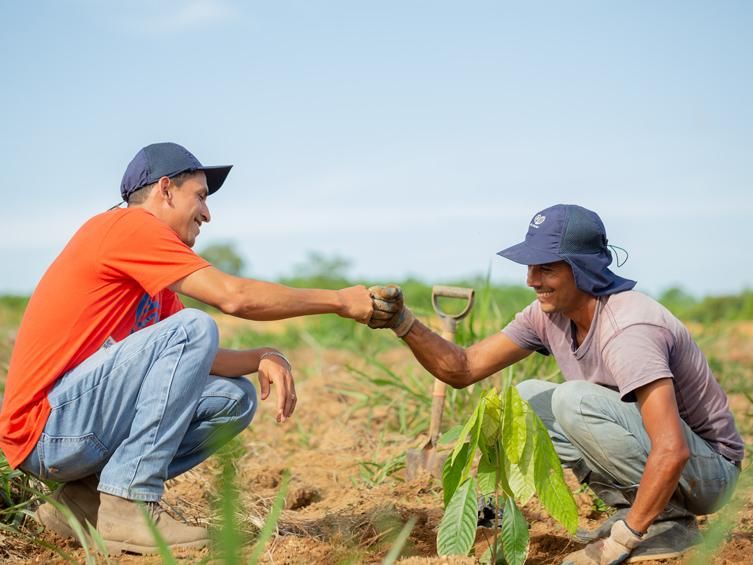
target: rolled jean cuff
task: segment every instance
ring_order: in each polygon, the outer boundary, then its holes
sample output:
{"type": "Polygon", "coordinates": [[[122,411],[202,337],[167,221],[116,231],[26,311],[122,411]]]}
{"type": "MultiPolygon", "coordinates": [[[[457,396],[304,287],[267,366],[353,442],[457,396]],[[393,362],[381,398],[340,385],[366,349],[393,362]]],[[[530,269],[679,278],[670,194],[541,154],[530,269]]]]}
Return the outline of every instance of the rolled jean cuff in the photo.
{"type": "Polygon", "coordinates": [[[158,502],[162,496],[162,491],[156,492],[134,491],[100,483],[97,489],[101,492],[122,498],[134,501],[149,502],[158,502]]]}

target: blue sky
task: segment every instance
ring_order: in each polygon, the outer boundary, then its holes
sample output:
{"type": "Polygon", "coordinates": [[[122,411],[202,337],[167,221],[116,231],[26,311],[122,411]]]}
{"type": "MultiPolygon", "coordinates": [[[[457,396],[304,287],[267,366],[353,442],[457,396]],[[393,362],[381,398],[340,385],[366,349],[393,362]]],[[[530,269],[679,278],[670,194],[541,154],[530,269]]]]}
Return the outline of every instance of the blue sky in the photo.
{"type": "Polygon", "coordinates": [[[115,204],[124,167],[140,147],[156,141],[178,141],[207,164],[235,164],[227,184],[209,200],[214,220],[203,229],[197,248],[218,241],[234,241],[250,265],[249,275],[270,279],[290,272],[311,250],[353,259],[352,274],[371,282],[386,282],[412,274],[437,284],[492,268],[494,280],[522,283],[524,268],[495,257],[495,252],[522,239],[533,213],[557,202],[580,204],[600,212],[612,242],[629,250],[631,259],[617,273],[639,280],[639,288],[654,293],[677,284],[696,294],[736,292],[753,286],[753,270],[745,259],[753,245],[753,4],[742,1],[707,2],[589,1],[572,2],[312,1],[239,2],[218,0],[104,2],[91,0],[0,1],[0,87],[2,183],[6,237],[0,243],[0,292],[28,292],[83,220],[115,204]]]}

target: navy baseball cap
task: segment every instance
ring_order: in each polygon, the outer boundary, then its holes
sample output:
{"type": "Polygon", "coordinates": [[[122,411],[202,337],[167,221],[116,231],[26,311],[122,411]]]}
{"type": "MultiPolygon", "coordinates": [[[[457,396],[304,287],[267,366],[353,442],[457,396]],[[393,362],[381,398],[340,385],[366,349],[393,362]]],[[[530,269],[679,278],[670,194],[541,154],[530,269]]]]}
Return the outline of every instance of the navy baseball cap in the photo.
{"type": "Polygon", "coordinates": [[[130,194],[143,187],[158,181],[162,176],[171,178],[188,171],[203,171],[206,176],[209,195],[215,193],[223,184],[232,166],[203,166],[197,158],[185,148],[175,143],[164,142],[149,145],[141,149],[135,156],[126,168],[121,184],[121,196],[126,203],[130,194]]]}
{"type": "Polygon", "coordinates": [[[636,285],[636,281],[620,277],[607,268],[612,262],[604,225],[597,213],[580,206],[559,204],[540,211],[532,218],[524,241],[518,244],[498,252],[498,255],[524,265],[540,265],[564,260],[571,266],[577,287],[583,291],[596,296],[603,296],[632,289],[636,285]]]}

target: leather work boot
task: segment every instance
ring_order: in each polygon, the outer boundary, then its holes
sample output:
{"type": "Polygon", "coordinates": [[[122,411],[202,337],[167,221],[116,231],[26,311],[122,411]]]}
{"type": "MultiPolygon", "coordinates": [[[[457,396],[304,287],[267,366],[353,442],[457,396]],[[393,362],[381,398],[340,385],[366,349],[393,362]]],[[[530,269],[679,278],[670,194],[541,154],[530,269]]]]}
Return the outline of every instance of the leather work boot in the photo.
{"type": "Polygon", "coordinates": [[[654,523],[650,526],[639,545],[635,548],[626,562],[631,563],[668,559],[679,557],[695,545],[702,542],[702,537],[698,529],[696,517],[691,518],[673,519],[654,523]]]}
{"type": "MultiPolygon", "coordinates": [[[[99,510],[97,529],[101,536],[110,555],[126,552],[144,555],[158,553],[159,549],[145,519],[144,514],[138,502],[103,493],[101,493],[101,502],[99,510]]],[[[156,527],[169,548],[200,548],[209,544],[209,534],[206,528],[188,525],[173,519],[162,510],[158,502],[145,502],[146,512],[156,527]]]]}
{"type": "MultiPolygon", "coordinates": [[[[622,507],[608,517],[606,521],[596,528],[589,530],[578,528],[575,537],[580,543],[588,543],[609,536],[613,524],[619,520],[625,519],[630,509],[622,507]]],[[[686,510],[678,508],[672,505],[668,505],[662,513],[657,517],[649,528],[648,532],[656,531],[659,523],[676,522],[691,528],[691,524],[695,524],[695,515],[686,510]]],[[[662,531],[665,527],[661,527],[662,531]]]]}
{"type": "MultiPolygon", "coordinates": [[[[100,494],[97,490],[98,480],[95,475],[63,484],[48,497],[68,508],[86,533],[88,529],[86,524],[87,522],[96,528],[98,511],[100,504],[100,494]]],[[[43,503],[34,514],[34,518],[47,529],[64,538],[77,539],[77,536],[67,517],[51,503],[43,503]]]]}

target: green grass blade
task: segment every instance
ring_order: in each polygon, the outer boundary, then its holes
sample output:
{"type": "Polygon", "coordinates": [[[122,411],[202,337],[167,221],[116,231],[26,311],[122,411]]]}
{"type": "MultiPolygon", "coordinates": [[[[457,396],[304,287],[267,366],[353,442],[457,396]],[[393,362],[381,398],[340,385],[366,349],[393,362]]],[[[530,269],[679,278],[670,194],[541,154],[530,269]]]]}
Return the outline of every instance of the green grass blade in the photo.
{"type": "Polygon", "coordinates": [[[109,565],[110,561],[108,555],[108,551],[105,544],[104,540],[101,535],[92,524],[87,521],[87,531],[90,538],[93,542],[99,553],[103,558],[105,563],[109,565]]]}
{"type": "Polygon", "coordinates": [[[411,532],[415,526],[417,520],[416,516],[412,516],[403,527],[394,541],[388,553],[382,562],[382,565],[392,565],[399,558],[403,548],[409,537],[411,532]]]}
{"type": "Polygon", "coordinates": [[[141,512],[146,522],[148,528],[157,545],[160,556],[164,565],[177,565],[177,561],[171,551],[162,535],[148,512],[144,503],[139,502],[138,504],[141,512]]]}
{"type": "Polygon", "coordinates": [[[704,533],[703,542],[689,561],[689,565],[705,565],[713,561],[713,557],[725,541],[730,533],[738,524],[740,511],[744,508],[753,493],[753,466],[749,466],[739,474],[736,492],[731,499],[715,516],[704,533]]]}
{"type": "Polygon", "coordinates": [[[256,565],[265,548],[267,542],[271,537],[275,530],[284,505],[285,497],[287,492],[290,476],[289,472],[285,471],[282,477],[280,487],[267,517],[260,532],[248,561],[249,565],[256,565]]]}

